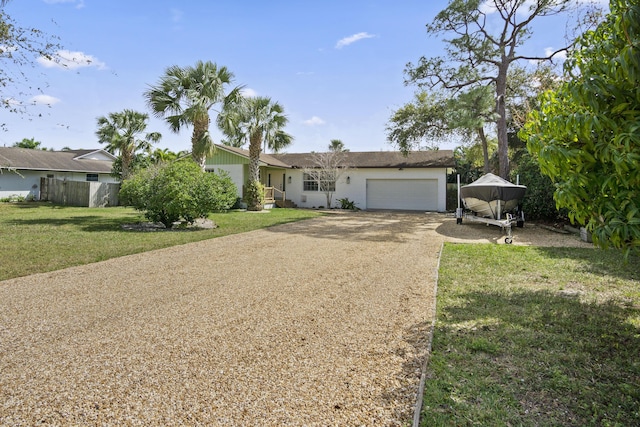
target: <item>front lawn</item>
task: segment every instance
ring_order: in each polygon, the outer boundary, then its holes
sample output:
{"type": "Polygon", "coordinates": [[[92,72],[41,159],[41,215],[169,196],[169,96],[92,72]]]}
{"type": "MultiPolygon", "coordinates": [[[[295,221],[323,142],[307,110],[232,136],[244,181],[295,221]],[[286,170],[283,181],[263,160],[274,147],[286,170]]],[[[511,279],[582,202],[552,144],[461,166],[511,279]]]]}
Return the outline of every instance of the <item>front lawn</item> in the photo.
{"type": "Polygon", "coordinates": [[[441,259],[437,300],[437,319],[423,402],[421,426],[554,426],[627,426],[640,424],[640,259],[631,257],[626,265],[618,252],[589,249],[520,247],[503,245],[470,245],[446,244],[441,259]]]}
{"type": "Polygon", "coordinates": [[[86,208],[58,206],[47,203],[0,203],[0,280],[90,263],[120,256],[254,230],[288,222],[315,217],[321,214],[315,211],[290,209],[274,209],[266,213],[239,212],[217,213],[210,216],[219,228],[190,231],[139,232],[122,230],[122,224],[145,221],[142,214],[130,208],[119,207],[105,208],[86,208]]]}

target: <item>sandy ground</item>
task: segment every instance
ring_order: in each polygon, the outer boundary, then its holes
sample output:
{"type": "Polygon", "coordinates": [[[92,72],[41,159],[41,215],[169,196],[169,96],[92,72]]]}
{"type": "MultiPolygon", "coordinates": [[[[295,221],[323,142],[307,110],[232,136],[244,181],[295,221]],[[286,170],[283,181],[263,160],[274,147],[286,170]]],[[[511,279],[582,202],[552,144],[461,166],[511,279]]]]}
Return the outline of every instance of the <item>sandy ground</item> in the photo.
{"type": "MultiPolygon", "coordinates": [[[[410,424],[434,313],[436,268],[442,242],[504,242],[501,229],[478,224],[455,224],[455,218],[438,214],[374,213],[335,213],[322,218],[135,255],[68,269],[0,282],[0,425],[184,425],[245,426],[402,426],[410,424]]],[[[514,231],[514,244],[591,247],[573,235],[560,235],[529,224],[514,231]]]]}

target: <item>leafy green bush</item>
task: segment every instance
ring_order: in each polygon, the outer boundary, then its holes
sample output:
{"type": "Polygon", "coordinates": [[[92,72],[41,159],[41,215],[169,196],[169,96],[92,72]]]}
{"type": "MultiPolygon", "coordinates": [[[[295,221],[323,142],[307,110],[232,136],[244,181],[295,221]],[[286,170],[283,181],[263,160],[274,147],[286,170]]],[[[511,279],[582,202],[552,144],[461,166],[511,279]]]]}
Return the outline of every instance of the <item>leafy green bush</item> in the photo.
{"type": "Polygon", "coordinates": [[[524,152],[518,160],[518,164],[512,173],[512,182],[516,183],[516,175],[520,176],[519,182],[523,185],[527,186],[527,191],[522,203],[522,207],[527,219],[536,220],[547,220],[554,221],[567,219],[567,214],[566,210],[558,210],[554,198],[555,186],[549,177],[541,173],[538,163],[529,153],[524,152]]]}
{"type": "Polygon", "coordinates": [[[189,159],[150,168],[137,172],[132,178],[125,180],[122,184],[120,192],[120,199],[122,204],[133,206],[137,210],[144,211],[147,218],[152,221],[164,224],[166,228],[171,228],[174,222],[181,220],[191,223],[198,218],[203,218],[213,211],[227,210],[235,203],[237,191],[235,186],[227,174],[205,173],[196,163],[189,159]]]}
{"type": "Polygon", "coordinates": [[[341,209],[355,210],[359,210],[359,208],[357,207],[355,202],[350,200],[347,198],[344,198],[336,200],[340,203],[341,209]]]}

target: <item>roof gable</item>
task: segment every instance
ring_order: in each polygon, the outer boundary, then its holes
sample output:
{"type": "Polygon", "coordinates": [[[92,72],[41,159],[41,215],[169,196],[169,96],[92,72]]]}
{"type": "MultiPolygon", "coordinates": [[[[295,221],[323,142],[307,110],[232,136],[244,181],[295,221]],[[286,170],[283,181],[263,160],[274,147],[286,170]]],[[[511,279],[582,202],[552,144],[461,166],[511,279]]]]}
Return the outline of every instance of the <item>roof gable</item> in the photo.
{"type": "MultiPolygon", "coordinates": [[[[212,156],[207,158],[206,165],[228,164],[249,164],[249,151],[239,148],[215,144],[216,151],[212,156]],[[233,163],[233,159],[237,159],[237,161],[233,163]]],[[[262,166],[266,166],[284,168],[288,168],[292,167],[284,163],[272,155],[261,153],[259,160],[262,166]]]]}

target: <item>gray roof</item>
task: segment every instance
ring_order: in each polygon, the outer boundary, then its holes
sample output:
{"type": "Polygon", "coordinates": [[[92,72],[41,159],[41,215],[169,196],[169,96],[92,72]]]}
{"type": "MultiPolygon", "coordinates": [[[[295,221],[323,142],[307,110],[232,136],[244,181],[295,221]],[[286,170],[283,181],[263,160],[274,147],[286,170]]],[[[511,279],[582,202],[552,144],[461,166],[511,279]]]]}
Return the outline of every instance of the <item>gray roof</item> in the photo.
{"type": "Polygon", "coordinates": [[[0,147],[0,166],[24,170],[58,171],[63,172],[102,173],[111,173],[113,162],[109,161],[84,159],[82,156],[99,150],[54,151],[49,151],[30,149],[11,147],[0,147]]]}
{"type": "MultiPolygon", "coordinates": [[[[429,150],[427,151],[413,151],[404,156],[401,152],[395,151],[359,152],[344,152],[344,164],[349,167],[356,168],[432,168],[455,167],[453,150],[429,150]]],[[[306,168],[314,166],[313,157],[314,153],[264,154],[260,153],[260,161],[268,166],[287,168],[306,168]]],[[[248,158],[250,151],[239,148],[221,145],[215,146],[248,158]]]]}
{"type": "MultiPolygon", "coordinates": [[[[356,168],[443,168],[455,166],[453,154],[453,150],[431,150],[427,151],[410,151],[406,157],[400,152],[395,151],[359,152],[343,152],[344,158],[343,163],[349,167],[356,168]]],[[[313,153],[293,153],[289,154],[272,154],[273,157],[295,168],[314,167],[313,153]]]]}

